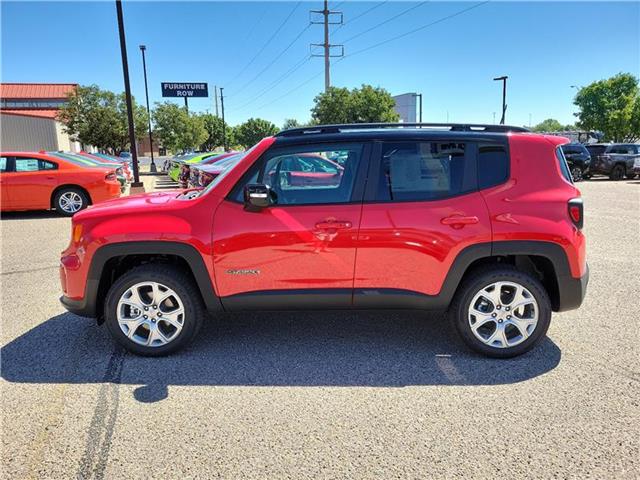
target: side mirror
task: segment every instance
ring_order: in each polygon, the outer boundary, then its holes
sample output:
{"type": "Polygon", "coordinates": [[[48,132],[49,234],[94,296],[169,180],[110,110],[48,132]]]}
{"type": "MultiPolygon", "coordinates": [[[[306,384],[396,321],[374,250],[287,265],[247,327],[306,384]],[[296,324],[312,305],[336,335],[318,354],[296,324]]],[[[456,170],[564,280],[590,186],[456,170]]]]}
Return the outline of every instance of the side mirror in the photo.
{"type": "Polygon", "coordinates": [[[271,205],[272,194],[269,186],[262,184],[249,184],[244,187],[244,198],[245,208],[251,211],[258,211],[271,205]]]}

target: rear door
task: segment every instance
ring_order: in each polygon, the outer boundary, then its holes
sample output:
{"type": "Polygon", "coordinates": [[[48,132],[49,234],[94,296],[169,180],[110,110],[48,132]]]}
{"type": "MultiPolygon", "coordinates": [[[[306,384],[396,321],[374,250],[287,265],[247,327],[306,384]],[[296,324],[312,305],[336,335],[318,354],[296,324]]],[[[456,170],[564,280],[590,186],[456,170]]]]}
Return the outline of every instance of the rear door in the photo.
{"type": "Polygon", "coordinates": [[[363,143],[341,142],[329,144],[303,145],[271,148],[252,167],[216,211],[213,230],[216,286],[226,308],[283,308],[297,305],[309,307],[315,302],[324,307],[346,307],[351,306],[357,237],[370,147],[363,143]],[[243,202],[243,189],[246,184],[260,183],[270,185],[276,203],[257,212],[245,210],[243,202]],[[324,172],[308,172],[304,182],[294,174],[303,172],[300,160],[308,158],[334,166],[332,178],[328,179],[324,172]]]}
{"type": "Polygon", "coordinates": [[[467,246],[484,243],[490,252],[491,231],[489,216],[484,202],[477,188],[478,176],[476,160],[479,145],[461,140],[444,140],[381,142],[374,151],[359,233],[354,288],[354,304],[358,306],[401,306],[416,299],[416,294],[433,296],[438,294],[457,255],[467,246]]]}
{"type": "Polygon", "coordinates": [[[25,156],[15,156],[12,171],[5,174],[4,184],[8,190],[12,208],[19,209],[49,209],[51,204],[51,195],[58,183],[58,166],[56,162],[25,156]]]}

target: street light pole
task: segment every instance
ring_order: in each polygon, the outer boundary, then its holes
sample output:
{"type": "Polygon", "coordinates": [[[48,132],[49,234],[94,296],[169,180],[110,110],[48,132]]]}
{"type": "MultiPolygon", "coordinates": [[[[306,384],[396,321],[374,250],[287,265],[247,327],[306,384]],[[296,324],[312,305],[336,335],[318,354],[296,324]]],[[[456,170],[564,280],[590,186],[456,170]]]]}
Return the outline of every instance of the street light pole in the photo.
{"type": "Polygon", "coordinates": [[[140,189],[144,190],[143,184],[139,181],[139,172],[135,134],[131,93],[130,86],[125,36],[122,6],[121,0],[116,0],[116,5],[118,25],[122,62],[123,72],[125,87],[125,92],[127,112],[130,147],[133,165],[134,181],[131,185],[132,188],[140,189]]]}
{"type": "Polygon", "coordinates": [[[508,77],[509,76],[500,76],[502,77],[497,77],[492,80],[497,81],[502,81],[503,83],[502,105],[502,114],[500,122],[500,124],[504,125],[505,123],[505,116],[507,107],[506,102],[506,84],[508,77]]]}
{"type": "Polygon", "coordinates": [[[221,109],[222,119],[223,145],[223,149],[226,153],[227,149],[226,142],[225,113],[224,104],[223,87],[219,87],[220,93],[221,109]]]}
{"type": "Polygon", "coordinates": [[[157,168],[154,160],[153,145],[151,122],[150,108],[149,103],[148,88],[147,79],[146,62],[145,55],[146,45],[140,45],[139,47],[142,53],[143,66],[145,86],[146,103],[148,116],[148,122],[149,136],[151,157],[150,172],[155,173],[157,172],[157,168]]]}

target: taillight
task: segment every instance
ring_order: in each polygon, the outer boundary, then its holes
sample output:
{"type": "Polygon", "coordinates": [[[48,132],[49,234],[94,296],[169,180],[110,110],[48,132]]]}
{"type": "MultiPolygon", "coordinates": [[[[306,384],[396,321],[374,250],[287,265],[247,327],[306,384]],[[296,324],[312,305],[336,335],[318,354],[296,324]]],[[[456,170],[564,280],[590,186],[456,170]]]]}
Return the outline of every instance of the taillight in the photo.
{"type": "Polygon", "coordinates": [[[568,210],[569,216],[574,225],[579,229],[583,229],[584,219],[584,213],[583,202],[581,198],[574,198],[568,201],[568,210]]]}
{"type": "Polygon", "coordinates": [[[106,174],[105,179],[107,181],[117,181],[117,177],[115,173],[113,172],[109,172],[111,173],[106,174]]]}

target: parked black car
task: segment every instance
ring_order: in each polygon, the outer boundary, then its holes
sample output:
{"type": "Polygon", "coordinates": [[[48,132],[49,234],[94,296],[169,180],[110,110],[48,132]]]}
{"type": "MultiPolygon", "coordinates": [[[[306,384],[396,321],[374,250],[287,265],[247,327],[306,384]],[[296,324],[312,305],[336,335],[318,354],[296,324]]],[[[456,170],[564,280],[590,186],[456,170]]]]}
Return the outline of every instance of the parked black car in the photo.
{"type": "Polygon", "coordinates": [[[592,160],[590,170],[590,174],[599,174],[608,175],[611,180],[620,180],[625,177],[631,179],[635,177],[634,166],[635,159],[640,158],[640,144],[591,144],[585,146],[591,155],[592,160]]]}
{"type": "Polygon", "coordinates": [[[572,143],[561,146],[566,159],[574,181],[580,181],[585,178],[589,178],[591,159],[589,152],[584,145],[577,143],[572,143]]]}

